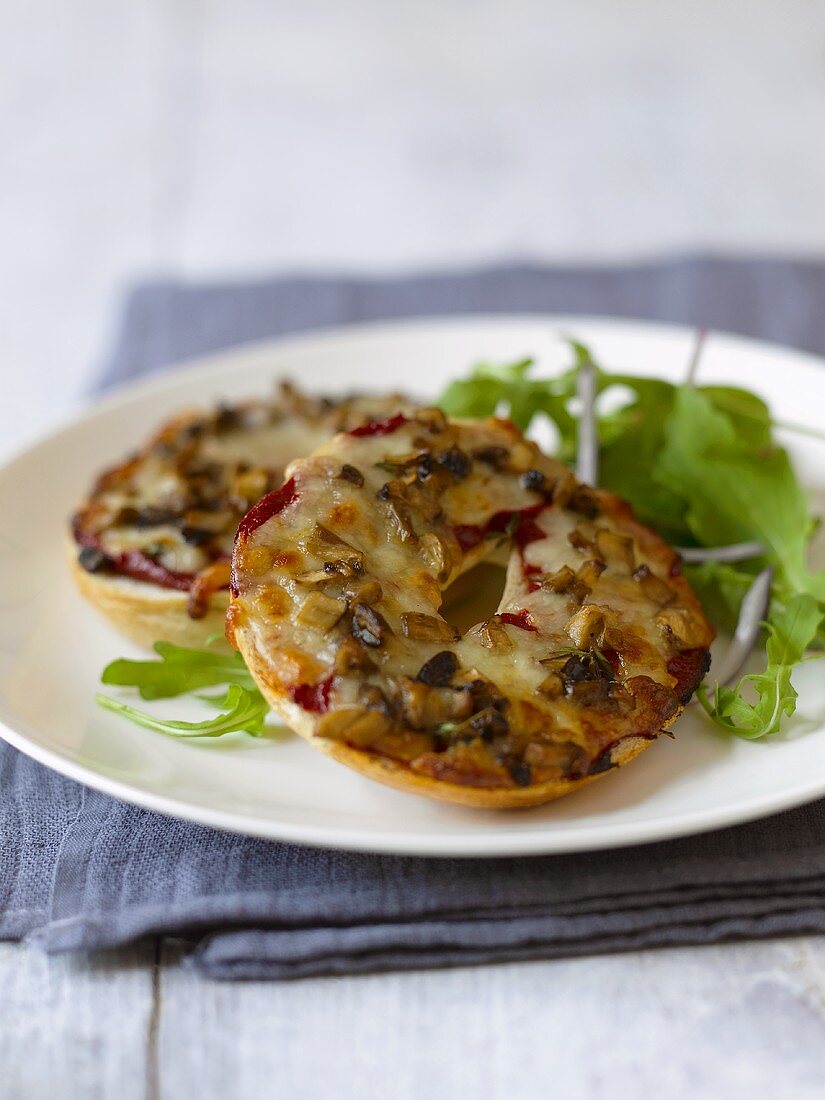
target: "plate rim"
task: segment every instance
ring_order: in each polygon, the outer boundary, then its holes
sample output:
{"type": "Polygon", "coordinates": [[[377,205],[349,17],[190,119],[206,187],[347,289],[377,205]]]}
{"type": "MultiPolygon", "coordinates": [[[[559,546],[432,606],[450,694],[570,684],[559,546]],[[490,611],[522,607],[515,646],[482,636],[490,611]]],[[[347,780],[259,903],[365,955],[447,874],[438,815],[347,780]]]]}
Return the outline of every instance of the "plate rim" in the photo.
{"type": "MultiPolygon", "coordinates": [[[[37,729],[19,718],[10,727],[0,714],[0,738],[27,756],[74,781],[131,804],[171,817],[242,835],[330,849],[440,858],[501,858],[524,855],[557,855],[653,843],[742,824],[805,804],[825,794],[825,775],[783,790],[772,797],[761,796],[725,807],[687,812],[662,820],[587,825],[570,823],[553,830],[533,830],[496,834],[468,832],[443,838],[371,831],[358,826],[313,825],[269,820],[247,813],[217,809],[138,788],[66,757],[40,742],[37,729]]],[[[397,318],[310,329],[287,335],[244,342],[172,363],[147,376],[128,381],[91,401],[80,401],[0,459],[0,477],[7,477],[39,448],[82,426],[85,421],[123,406],[150,393],[188,385],[243,359],[253,361],[268,354],[285,354],[321,343],[337,343],[348,338],[402,336],[411,330],[529,324],[560,330],[573,326],[622,330],[639,335],[690,338],[699,326],[602,315],[529,312],[490,312],[397,318]]],[[[794,360],[797,368],[825,369],[825,358],[794,347],[712,328],[707,335],[737,344],[745,350],[773,352],[794,360]]]]}
{"type": "Polygon", "coordinates": [[[225,363],[241,356],[252,359],[270,352],[300,351],[303,346],[318,343],[333,343],[348,337],[392,335],[393,330],[468,325],[528,324],[539,323],[560,329],[574,325],[644,331],[652,335],[691,337],[702,331],[708,339],[729,341],[754,351],[771,351],[796,358],[798,368],[825,369],[825,356],[777,341],[765,340],[714,327],[603,314],[548,313],[525,311],[423,315],[364,321],[298,330],[280,336],[257,338],[172,361],[140,377],[114,383],[99,394],[86,392],[73,400],[68,408],[46,419],[31,436],[25,437],[6,451],[0,450],[0,476],[9,467],[52,439],[82,424],[87,418],[115,409],[146,392],[174,387],[177,382],[186,382],[222,369],[225,363]]]}

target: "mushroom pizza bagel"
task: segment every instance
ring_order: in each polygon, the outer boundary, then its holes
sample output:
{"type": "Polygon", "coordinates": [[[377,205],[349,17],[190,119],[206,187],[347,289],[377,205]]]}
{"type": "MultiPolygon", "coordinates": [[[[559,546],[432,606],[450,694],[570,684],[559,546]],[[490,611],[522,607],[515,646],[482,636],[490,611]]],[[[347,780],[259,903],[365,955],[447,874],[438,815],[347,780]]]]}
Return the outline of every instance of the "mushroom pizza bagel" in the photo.
{"type": "Polygon", "coordinates": [[[341,430],[407,405],[398,397],[353,397],[341,400],[307,397],[285,383],[274,397],[184,413],[164,424],[140,451],[102,474],[72,521],[70,551],[73,574],[82,593],[122,632],[146,647],[161,639],[189,646],[203,645],[210,636],[223,633],[227,605],[232,542],[240,519],[257,500],[280,483],[286,463],[313,450],[341,430]]]}
{"type": "Polygon", "coordinates": [[[509,422],[499,420],[450,421],[437,409],[400,409],[336,436],[287,467],[284,484],[262,498],[240,522],[232,560],[233,576],[227,631],[273,709],[312,745],[366,776],[404,790],[471,806],[501,808],[538,805],[568,793],[632,759],[672,724],[707,670],[713,629],[680,570],[678,556],[659,536],[639,523],[623,500],[577,482],[567,466],[545,455],[509,422]],[[440,612],[443,591],[457,576],[504,547],[510,551],[504,590],[497,612],[461,637],[440,612]]]}

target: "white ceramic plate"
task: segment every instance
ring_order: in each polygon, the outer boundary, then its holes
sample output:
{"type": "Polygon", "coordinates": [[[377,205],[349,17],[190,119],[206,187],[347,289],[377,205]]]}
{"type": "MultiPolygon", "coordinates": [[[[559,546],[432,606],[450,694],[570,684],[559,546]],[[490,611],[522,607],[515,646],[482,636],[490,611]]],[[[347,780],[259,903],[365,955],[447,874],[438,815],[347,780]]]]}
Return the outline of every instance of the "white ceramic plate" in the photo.
{"type": "MultiPolygon", "coordinates": [[[[253,740],[241,735],[193,745],[141,730],[95,706],[100,670],[112,657],[139,653],[111,630],[74,592],[63,557],[66,519],[98,469],[139,443],[160,418],[181,406],[266,391],[275,378],[289,376],[311,391],[399,387],[423,396],[434,396],[448,379],[479,360],[504,361],[531,354],[548,373],[568,364],[560,332],[588,342],[607,367],[678,379],[683,376],[695,338],[689,329],[581,318],[531,316],[434,320],[366,326],[226,352],[181,371],[135,386],[93,407],[0,469],[0,722],[0,732],[12,745],[74,779],[151,809],[244,833],[317,845],[388,852],[470,856],[542,853],[595,849],[688,834],[754,818],[825,795],[825,678],[819,661],[798,670],[799,711],[783,736],[752,744],[717,734],[693,706],[678,722],[675,741],[663,737],[634,764],[567,798],[538,810],[497,813],[442,805],[380,787],[332,762],[292,735],[253,740]]],[[[817,359],[787,350],[714,333],[706,341],[699,380],[744,384],[766,396],[779,419],[822,429],[825,406],[825,369],[817,359]]],[[[803,479],[823,503],[825,496],[825,443],[785,433],[803,479]]],[[[199,704],[166,703],[176,717],[204,716],[199,704]]]]}

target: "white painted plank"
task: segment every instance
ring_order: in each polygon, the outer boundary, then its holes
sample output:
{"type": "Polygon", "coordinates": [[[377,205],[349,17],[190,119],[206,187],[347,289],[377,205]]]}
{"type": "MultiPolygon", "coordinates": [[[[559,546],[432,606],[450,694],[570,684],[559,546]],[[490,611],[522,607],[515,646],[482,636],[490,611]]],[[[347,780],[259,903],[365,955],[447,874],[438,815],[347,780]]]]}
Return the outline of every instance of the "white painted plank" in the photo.
{"type": "Polygon", "coordinates": [[[153,1056],[152,948],[142,948],[96,961],[83,957],[48,958],[31,949],[0,944],[0,1095],[4,1100],[187,1097],[209,1100],[334,1096],[342,1100],[393,1097],[452,1100],[453,1095],[530,1100],[553,1093],[571,1100],[629,1099],[651,1091],[678,1100],[711,1094],[716,1100],[751,1100],[780,1095],[813,1100],[825,1091],[825,939],[791,939],[699,949],[681,949],[567,961],[292,983],[213,984],[178,966],[176,951],[168,952],[157,995],[157,1062],[153,1056]]]}
{"type": "Polygon", "coordinates": [[[36,949],[0,942],[0,1098],[10,1100],[153,1100],[152,1064],[147,1058],[152,1020],[154,947],[146,946],[90,960],[86,955],[49,957],[36,949]]]}
{"type": "Polygon", "coordinates": [[[677,949],[576,960],[277,984],[211,984],[173,965],[162,969],[162,1011],[158,1044],[160,1078],[163,1096],[195,1095],[201,1100],[240,1096],[247,1100],[280,1096],[295,1100],[332,1096],[338,1099],[451,1100],[457,1096],[530,1100],[553,1095],[568,1100],[633,1100],[646,1094],[679,1100],[711,1095],[716,1100],[758,1100],[762,1097],[792,1096],[797,1100],[819,1100],[825,1092],[825,997],[821,965],[825,960],[823,941],[788,939],[696,949],[677,949]]]}

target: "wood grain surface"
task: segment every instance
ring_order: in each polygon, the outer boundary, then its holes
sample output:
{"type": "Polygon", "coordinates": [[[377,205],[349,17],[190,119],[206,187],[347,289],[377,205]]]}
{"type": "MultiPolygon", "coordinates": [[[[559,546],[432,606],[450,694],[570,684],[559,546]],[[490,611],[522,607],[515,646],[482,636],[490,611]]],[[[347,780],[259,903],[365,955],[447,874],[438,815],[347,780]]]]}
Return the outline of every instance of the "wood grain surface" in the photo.
{"type": "Polygon", "coordinates": [[[573,1100],[631,1100],[648,1095],[676,1100],[760,1100],[764,1097],[818,1100],[825,1092],[825,940],[798,938],[537,963],[278,983],[214,983],[180,965],[180,947],[149,945],[97,959],[66,957],[47,959],[35,949],[0,944],[0,1097],[4,1100],[116,1097],[120,1100],[247,1100],[340,1098],[344,1100],[452,1100],[456,1097],[527,1100],[553,1096],[573,1100]]]}

